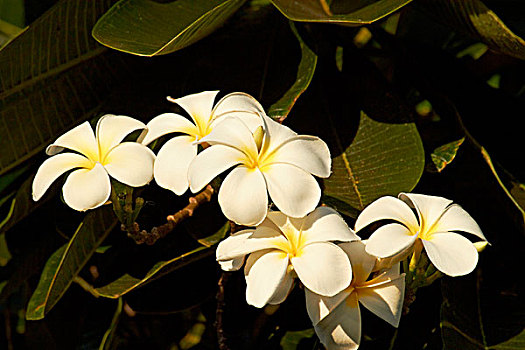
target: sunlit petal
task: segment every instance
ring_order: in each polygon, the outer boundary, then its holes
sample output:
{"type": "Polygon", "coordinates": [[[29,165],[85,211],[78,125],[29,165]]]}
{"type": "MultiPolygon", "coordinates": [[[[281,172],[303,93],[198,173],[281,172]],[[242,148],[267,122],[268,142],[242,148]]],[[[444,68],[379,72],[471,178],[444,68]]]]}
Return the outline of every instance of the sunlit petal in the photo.
{"type": "Polygon", "coordinates": [[[217,176],[226,170],[242,162],[245,158],[244,153],[234,148],[221,145],[215,145],[215,146],[207,148],[196,156],[190,164],[188,170],[188,178],[191,191],[195,193],[199,191],[217,176]]]}
{"type": "Polygon", "coordinates": [[[445,210],[453,201],[441,197],[410,193],[400,193],[399,198],[416,209],[418,213],[420,221],[421,231],[424,232],[428,231],[441,216],[445,210]]]}
{"type": "Polygon", "coordinates": [[[246,125],[247,125],[252,133],[258,126],[262,125],[262,120],[260,116],[265,114],[264,109],[256,99],[246,93],[236,92],[224,96],[215,106],[212,112],[212,118],[214,118],[212,122],[212,128],[222,117],[231,116],[241,118],[246,125]]]}
{"type": "Polygon", "coordinates": [[[456,204],[449,206],[432,228],[432,230],[436,232],[459,231],[470,233],[486,241],[486,239],[477,223],[474,220],[463,208],[456,204]]]}
{"type": "Polygon", "coordinates": [[[154,153],[147,147],[141,144],[134,142],[124,142],[115,147],[107,154],[104,166],[110,175],[117,180],[127,185],[134,187],[139,187],[148,184],[153,178],[153,170],[155,159],[154,153]]]}
{"type": "Polygon", "coordinates": [[[380,258],[385,258],[393,256],[411,247],[417,238],[417,235],[413,235],[405,226],[394,223],[385,225],[377,229],[369,238],[366,245],[366,251],[367,253],[380,258]]]}
{"type": "Polygon", "coordinates": [[[113,147],[117,145],[129,134],[136,130],[147,128],[145,124],[133,118],[127,116],[106,114],[98,120],[96,128],[96,136],[99,146],[100,153],[102,157],[110,151],[113,147]]]}
{"type": "Polygon", "coordinates": [[[264,125],[265,132],[263,144],[265,145],[263,147],[266,153],[271,153],[281,146],[284,142],[298,135],[288,127],[277,122],[273,120],[269,117],[265,115],[262,115],[262,118],[264,125]]]}
{"type": "Polygon", "coordinates": [[[268,300],[268,304],[276,305],[281,303],[285,301],[285,300],[289,294],[293,286],[293,284],[294,278],[293,278],[291,273],[286,273],[283,279],[270,299],[268,300]]]}
{"type": "Polygon", "coordinates": [[[328,297],[322,296],[313,292],[306,288],[305,290],[306,304],[307,311],[310,318],[314,326],[316,325],[336,308],[340,303],[344,302],[347,297],[354,291],[354,287],[350,287],[345,289],[341,292],[332,297],[328,297]]]}
{"type": "Polygon", "coordinates": [[[314,327],[317,334],[321,342],[328,349],[353,350],[359,347],[361,336],[361,320],[359,307],[356,293],[352,293],[350,296],[325,318],[314,327]]]}
{"type": "Polygon", "coordinates": [[[97,141],[96,142],[95,136],[89,122],[86,121],[67,132],[55,140],[53,144],[47,147],[46,152],[49,155],[54,155],[60,152],[65,148],[73,150],[83,154],[87,157],[94,161],[98,161],[99,157],[97,141]]]}
{"type": "Polygon", "coordinates": [[[309,244],[303,247],[296,256],[291,258],[291,262],[301,282],[309,289],[315,293],[325,296],[334,296],[350,285],[352,277],[352,271],[349,259],[343,250],[334,244],[327,242],[309,244]]]}
{"type": "Polygon", "coordinates": [[[225,145],[236,149],[244,153],[252,159],[256,159],[258,153],[257,146],[254,140],[253,135],[246,124],[239,118],[231,117],[224,117],[214,128],[211,133],[201,139],[200,142],[206,142],[212,145],[225,145]]]}
{"type": "Polygon", "coordinates": [[[376,258],[367,253],[365,249],[365,243],[362,241],[354,241],[347,243],[342,243],[338,245],[345,252],[349,258],[352,266],[353,276],[353,282],[358,285],[366,281],[371,273],[376,261],[376,258]]]}
{"type": "Polygon", "coordinates": [[[408,227],[414,233],[418,231],[419,225],[416,217],[410,208],[402,201],[394,197],[386,196],[378,199],[367,206],[359,215],[355,224],[356,233],[370,224],[379,220],[393,220],[398,221],[408,227]]]}
{"type": "Polygon", "coordinates": [[[243,234],[236,234],[229,237],[220,243],[216,253],[218,260],[229,260],[241,257],[253,252],[260,250],[273,248],[278,249],[284,245],[286,245],[286,238],[278,231],[272,230],[264,227],[258,226],[256,230],[247,230],[239,231],[243,234]]]}
{"type": "Polygon", "coordinates": [[[68,171],[75,168],[90,168],[93,163],[81,155],[73,153],[62,153],[49,158],[39,167],[32,184],[32,195],[34,201],[38,201],[43,195],[49,187],[59,176],[68,171]]]}
{"type": "Polygon", "coordinates": [[[282,283],[286,283],[286,275],[288,263],[288,257],[285,253],[275,250],[265,251],[254,252],[248,257],[245,268],[245,275],[247,286],[246,295],[247,303],[260,308],[267,304],[274,294],[278,291],[279,287],[282,283]]]}
{"type": "Polygon", "coordinates": [[[204,91],[204,92],[188,95],[181,98],[176,99],[173,101],[183,108],[192,118],[195,122],[196,125],[206,126],[210,120],[212,111],[213,105],[215,98],[219,91],[204,91]]]}
{"type": "Polygon", "coordinates": [[[277,207],[285,214],[292,217],[303,217],[315,209],[320,199],[321,193],[320,187],[312,175],[297,167],[289,164],[273,164],[262,169],[268,187],[268,191],[272,200],[277,207]]]}
{"type": "Polygon", "coordinates": [[[263,176],[259,169],[250,169],[243,166],[238,166],[230,172],[221,185],[218,196],[218,200],[224,215],[229,219],[238,224],[250,226],[254,226],[262,222],[266,216],[268,208],[268,198],[265,181],[263,176]]]}
{"type": "Polygon", "coordinates": [[[148,129],[143,132],[139,138],[140,142],[146,146],[158,138],[169,133],[177,132],[195,136],[198,133],[197,128],[192,122],[180,115],[173,113],[164,113],[152,119],[147,125],[148,129]]]}
{"type": "Polygon", "coordinates": [[[327,207],[318,207],[304,219],[302,227],[302,233],[303,240],[309,244],[310,243],[326,241],[347,241],[358,240],[359,238],[348,226],[340,215],[334,209],[327,207]]]}
{"type": "Polygon", "coordinates": [[[405,279],[403,275],[389,282],[373,288],[367,288],[357,289],[359,301],[365,307],[373,313],[395,327],[398,327],[402,312],[402,307],[404,298],[405,284],[405,279]]]}
{"type": "Polygon", "coordinates": [[[182,195],[187,190],[189,185],[188,178],[188,169],[191,162],[197,154],[197,145],[193,144],[194,137],[189,136],[179,136],[173,138],[165,143],[159,151],[154,166],[154,174],[155,180],[159,186],[170,190],[178,195],[182,195]]]}
{"type": "Polygon", "coordinates": [[[80,211],[84,211],[89,209],[93,209],[102,205],[108,200],[111,192],[111,186],[109,177],[103,166],[98,162],[93,169],[81,169],[73,171],[68,177],[63,187],[63,198],[67,205],[76,210],[80,211]]]}
{"type": "Polygon", "coordinates": [[[317,137],[304,135],[299,135],[288,140],[277,149],[271,158],[271,162],[285,163],[292,164],[316,176],[325,178],[330,175],[331,161],[330,152],[326,143],[317,137]]]}
{"type": "Polygon", "coordinates": [[[243,255],[243,257],[230,260],[218,261],[220,265],[222,270],[227,271],[237,271],[241,268],[244,263],[245,258],[243,255]]]}
{"type": "Polygon", "coordinates": [[[474,270],[478,261],[478,253],[475,247],[467,238],[455,233],[447,232],[449,233],[434,233],[429,240],[422,240],[426,252],[430,260],[438,270],[447,275],[452,276],[460,276],[468,274],[474,270]]]}

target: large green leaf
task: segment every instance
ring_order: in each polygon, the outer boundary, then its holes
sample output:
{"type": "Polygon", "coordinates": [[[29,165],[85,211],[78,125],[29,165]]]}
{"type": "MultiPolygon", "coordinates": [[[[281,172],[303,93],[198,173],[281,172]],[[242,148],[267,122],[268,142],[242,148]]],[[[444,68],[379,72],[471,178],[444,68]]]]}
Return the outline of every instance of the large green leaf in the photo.
{"type": "MultiPolygon", "coordinates": [[[[482,41],[493,49],[508,55],[519,58],[525,59],[525,40],[516,34],[500,19],[496,13],[489,8],[480,0],[464,0],[460,1],[452,0],[423,0],[416,3],[441,22],[448,24],[482,41]]],[[[521,5],[516,4],[516,11],[522,11],[521,5]]]]}
{"type": "Polygon", "coordinates": [[[42,319],[52,307],[56,304],[66,291],[77,275],[101,243],[116,225],[117,221],[111,208],[105,207],[89,212],[71,239],[69,243],[62,247],[53,254],[47,262],[42,273],[39,283],[29,302],[26,317],[29,320],[35,320],[42,319]]]}
{"type": "Polygon", "coordinates": [[[324,7],[322,3],[326,3],[325,1],[313,0],[304,0],[300,1],[290,0],[270,0],[288,19],[295,21],[318,22],[337,23],[349,25],[362,25],[371,23],[389,15],[412,1],[413,0],[384,0],[368,1],[364,0],[338,3],[333,1],[330,8],[324,7]]]}
{"type": "Polygon", "coordinates": [[[136,277],[126,274],[107,285],[95,289],[100,296],[115,299],[147,283],[168,273],[188,265],[193,262],[212,255],[216,252],[211,248],[203,246],[166,261],[161,261],[157,263],[148,271],[144,277],[136,277]]]}
{"type": "Polygon", "coordinates": [[[346,149],[342,149],[341,141],[342,135],[332,126],[333,136],[339,148],[339,155],[333,159],[332,169],[333,173],[325,182],[325,194],[347,203],[360,211],[368,204],[379,197],[387,195],[396,195],[400,192],[413,190],[422,174],[424,166],[424,151],[418,131],[413,123],[393,124],[376,121],[368,117],[365,113],[361,112],[360,123],[355,137],[350,145],[346,149]]]}
{"type": "Polygon", "coordinates": [[[317,62],[317,54],[310,49],[302,39],[292,21],[290,24],[291,28],[300,45],[301,51],[301,59],[298,66],[296,80],[290,88],[279,100],[270,106],[268,113],[271,117],[278,119],[281,121],[287,117],[297,100],[308,87],[313,77],[317,62]]]}
{"type": "Polygon", "coordinates": [[[60,1],[0,51],[0,135],[0,176],[39,152],[59,135],[81,121],[88,119],[122,75],[116,74],[125,67],[115,55],[96,43],[89,35],[95,20],[110,6],[111,0],[96,0],[90,1],[76,0],[60,1]]]}
{"type": "Polygon", "coordinates": [[[108,11],[97,23],[93,29],[93,37],[101,43],[111,48],[133,54],[145,56],[152,56],[166,54],[179,50],[194,43],[208,35],[224,23],[246,0],[179,0],[166,3],[143,0],[121,0],[108,11]]]}
{"type": "Polygon", "coordinates": [[[111,298],[117,298],[166,274],[176,270],[214,254],[215,250],[211,248],[225,237],[230,228],[230,223],[226,222],[218,231],[207,237],[196,239],[202,246],[180,255],[172,259],[158,262],[142,277],[138,277],[126,274],[109,284],[95,289],[101,296],[111,298]]]}

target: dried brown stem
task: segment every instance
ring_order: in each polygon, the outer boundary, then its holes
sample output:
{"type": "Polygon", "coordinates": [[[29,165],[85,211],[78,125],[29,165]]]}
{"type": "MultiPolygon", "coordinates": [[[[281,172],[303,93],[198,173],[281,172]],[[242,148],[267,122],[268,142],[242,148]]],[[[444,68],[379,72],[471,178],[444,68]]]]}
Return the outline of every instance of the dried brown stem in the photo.
{"type": "Polygon", "coordinates": [[[207,184],[207,187],[201,192],[195,196],[189,198],[189,204],[185,207],[174,214],[167,216],[167,222],[159,227],[153,227],[150,232],[145,230],[141,230],[138,223],[135,221],[130,229],[126,229],[125,225],[122,226],[122,230],[127,231],[129,237],[133,238],[137,244],[141,244],[145,243],[152,246],[158,239],[165,237],[169,233],[183,220],[193,215],[194,211],[201,205],[210,201],[214,192],[213,186],[207,184]]]}

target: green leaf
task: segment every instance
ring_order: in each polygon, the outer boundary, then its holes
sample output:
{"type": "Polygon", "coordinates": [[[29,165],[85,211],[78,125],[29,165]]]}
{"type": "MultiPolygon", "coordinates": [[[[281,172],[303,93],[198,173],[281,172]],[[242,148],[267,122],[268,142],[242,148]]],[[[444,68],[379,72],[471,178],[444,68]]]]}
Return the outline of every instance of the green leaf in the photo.
{"type": "Polygon", "coordinates": [[[331,125],[333,135],[338,146],[337,155],[333,160],[332,169],[333,173],[325,182],[325,194],[344,202],[361,211],[368,204],[381,196],[390,195],[395,195],[403,191],[411,191],[418,182],[422,174],[424,166],[424,149],[418,131],[413,123],[394,124],[375,121],[361,111],[360,123],[355,137],[350,145],[346,149],[342,149],[341,141],[342,135],[331,125]]]}
{"type": "Polygon", "coordinates": [[[4,266],[8,263],[12,256],[11,255],[5,238],[5,234],[1,232],[0,237],[0,267],[4,266]]]}
{"type": "Polygon", "coordinates": [[[24,29],[17,26],[11,24],[0,19],[0,48],[1,48],[20,34],[24,31],[24,29]]]}
{"type": "Polygon", "coordinates": [[[459,148],[462,144],[465,139],[464,137],[458,140],[448,143],[439,147],[435,149],[431,155],[431,158],[439,173],[449,164],[453,161],[456,155],[459,148]]]}
{"type": "Polygon", "coordinates": [[[183,267],[191,263],[212,255],[215,253],[216,250],[203,246],[166,261],[161,261],[157,263],[148,271],[144,277],[140,278],[126,274],[107,285],[94,289],[103,297],[115,299],[168,273],[183,267]]]}
{"type": "Polygon", "coordinates": [[[498,350],[510,350],[521,349],[525,349],[525,328],[521,333],[514,337],[504,342],[503,342],[491,347],[491,349],[498,350]]]}
{"type": "Polygon", "coordinates": [[[315,0],[304,0],[300,1],[292,0],[270,0],[288,19],[295,21],[316,22],[337,23],[349,25],[362,25],[371,23],[391,14],[412,1],[413,0],[390,0],[366,1],[338,2],[332,3],[329,8],[325,1],[315,0]]]}
{"type": "MultiPolygon", "coordinates": [[[[516,34],[506,26],[504,22],[489,8],[481,0],[464,0],[460,1],[450,0],[422,0],[416,4],[440,21],[469,34],[473,37],[483,42],[493,49],[502,53],[521,59],[525,59],[525,40],[516,34]]],[[[520,11],[521,7],[517,4],[516,11],[520,11]]]]}
{"type": "Polygon", "coordinates": [[[308,87],[313,77],[317,63],[317,55],[305,44],[292,21],[290,24],[292,31],[299,42],[301,50],[301,59],[298,66],[296,79],[291,87],[278,101],[271,105],[268,111],[268,115],[281,121],[286,118],[299,97],[308,87]]]}
{"type": "Polygon", "coordinates": [[[287,331],[280,341],[280,344],[283,350],[296,350],[298,347],[301,340],[307,338],[311,338],[315,333],[314,328],[298,331],[287,331]]]}
{"type": "Polygon", "coordinates": [[[107,0],[86,1],[82,0],[62,0],[57,3],[25,31],[0,50],[0,135],[0,150],[0,176],[41,151],[59,135],[76,125],[81,121],[89,119],[109,93],[116,82],[123,76],[122,71],[127,69],[121,58],[97,44],[89,34],[96,18],[103,14],[111,2],[107,0]]]}
{"type": "Polygon", "coordinates": [[[103,337],[102,341],[99,347],[99,350],[110,350],[113,348],[112,344],[120,318],[123,308],[123,299],[119,297],[117,307],[109,327],[105,333],[103,337]]]}
{"type": "Polygon", "coordinates": [[[89,212],[74,234],[69,243],[60,248],[50,257],[45,266],[38,285],[30,300],[28,305],[26,318],[29,320],[35,320],[42,319],[52,307],[56,304],[66,291],[74,279],[96,250],[100,244],[107,236],[115,226],[117,221],[110,207],[105,207],[89,212]]]}
{"type": "Polygon", "coordinates": [[[225,22],[246,0],[183,0],[171,1],[166,3],[143,0],[121,0],[116,4],[103,16],[99,20],[93,29],[92,35],[99,42],[113,49],[141,56],[151,56],[167,54],[181,49],[194,43],[210,34],[225,22]]]}

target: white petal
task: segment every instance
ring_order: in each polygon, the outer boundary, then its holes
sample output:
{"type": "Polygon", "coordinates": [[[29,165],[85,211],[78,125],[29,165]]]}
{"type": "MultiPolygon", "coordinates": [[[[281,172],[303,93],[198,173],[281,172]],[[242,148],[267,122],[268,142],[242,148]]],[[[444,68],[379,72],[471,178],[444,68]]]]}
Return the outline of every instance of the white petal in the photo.
{"type": "Polygon", "coordinates": [[[102,205],[108,200],[111,192],[111,186],[109,177],[105,169],[100,163],[96,163],[95,167],[91,170],[85,169],[74,170],[68,177],[63,187],[63,198],[67,205],[78,211],[84,211],[89,209],[93,209],[102,205]]]}
{"type": "Polygon", "coordinates": [[[154,166],[154,174],[155,180],[160,187],[168,189],[181,196],[187,190],[189,185],[188,178],[188,169],[191,162],[197,155],[197,145],[193,144],[194,137],[189,136],[179,136],[173,138],[165,143],[159,151],[154,166]]]}
{"type": "Polygon", "coordinates": [[[353,274],[353,285],[357,284],[358,285],[365,282],[368,278],[376,262],[376,258],[367,253],[366,252],[365,247],[366,247],[363,241],[354,241],[352,242],[339,244],[339,247],[346,253],[350,260],[352,268],[353,274]]]}
{"type": "Polygon", "coordinates": [[[230,172],[221,185],[218,196],[219,203],[224,215],[229,219],[240,225],[255,226],[263,221],[266,216],[268,208],[268,199],[265,180],[259,169],[249,169],[243,166],[238,166],[230,172]]]}
{"type": "Polygon", "coordinates": [[[265,153],[269,154],[273,152],[278,148],[285,142],[298,135],[288,127],[277,122],[273,120],[269,117],[263,114],[262,118],[264,125],[265,135],[264,133],[263,149],[265,153]]]}
{"type": "Polygon", "coordinates": [[[309,289],[315,293],[325,296],[334,296],[350,285],[352,277],[352,271],[349,259],[342,249],[331,243],[325,242],[321,243],[315,243],[305,246],[299,251],[297,256],[291,258],[291,262],[301,282],[309,289]]]}
{"type": "Polygon", "coordinates": [[[367,309],[393,326],[398,327],[402,312],[402,307],[404,299],[405,283],[405,277],[403,275],[389,282],[373,288],[369,288],[357,289],[357,292],[359,300],[367,309]]]}
{"type": "Polygon", "coordinates": [[[294,278],[293,278],[291,273],[286,273],[283,279],[272,296],[268,301],[268,304],[275,305],[279,304],[285,301],[285,300],[289,294],[293,286],[293,284],[294,278]]]}
{"type": "Polygon", "coordinates": [[[224,260],[223,257],[227,255],[229,251],[235,250],[238,246],[242,246],[242,245],[246,238],[252,234],[254,230],[248,229],[239,231],[233,234],[219,243],[216,250],[216,257],[223,270],[228,271],[236,271],[241,267],[244,262],[244,254],[240,257],[233,259],[224,260]]]}
{"type": "Polygon", "coordinates": [[[91,163],[88,159],[81,155],[73,153],[64,153],[49,157],[39,168],[32,183],[33,200],[38,201],[57,178],[64,173],[72,169],[80,167],[85,168],[91,167],[91,163]]]}
{"type": "Polygon", "coordinates": [[[320,188],[314,177],[301,169],[289,164],[273,164],[263,168],[263,173],[268,187],[268,191],[272,200],[277,207],[285,214],[292,217],[303,217],[315,209],[319,201],[321,194],[320,188]]]}
{"type": "Polygon", "coordinates": [[[454,205],[449,206],[433,227],[432,230],[436,232],[462,231],[465,232],[470,233],[486,241],[486,239],[481,230],[479,226],[475,221],[463,208],[456,204],[452,204],[454,205]]]}
{"type": "Polygon", "coordinates": [[[245,276],[247,285],[246,296],[248,304],[261,308],[268,303],[268,302],[277,291],[282,283],[286,283],[286,276],[288,264],[288,256],[282,252],[273,250],[269,251],[266,250],[253,253],[248,257],[245,268],[245,276]]]}
{"type": "Polygon", "coordinates": [[[348,226],[340,215],[334,209],[327,207],[318,207],[303,220],[302,233],[303,240],[308,243],[327,241],[341,241],[346,242],[348,241],[359,240],[359,238],[348,226]]]}
{"type": "Polygon", "coordinates": [[[237,271],[241,268],[244,263],[245,257],[243,256],[242,258],[238,258],[230,260],[218,261],[223,271],[237,271]]]}
{"type": "Polygon", "coordinates": [[[213,105],[215,98],[219,91],[204,91],[204,92],[188,95],[181,98],[176,99],[173,101],[183,108],[194,120],[196,125],[203,127],[207,126],[207,125],[211,118],[213,105]]]}
{"type": "Polygon", "coordinates": [[[192,122],[180,115],[173,113],[164,113],[152,119],[147,125],[148,129],[143,132],[139,138],[140,142],[146,146],[158,138],[169,133],[178,132],[194,136],[197,135],[197,127],[192,122]]]}
{"type": "Polygon", "coordinates": [[[258,226],[256,230],[251,229],[240,231],[240,233],[231,236],[221,242],[217,249],[217,260],[229,260],[241,257],[256,251],[271,248],[278,249],[284,245],[286,245],[286,238],[278,231],[270,229],[267,227],[258,226]]]}
{"type": "Polygon", "coordinates": [[[385,219],[398,221],[402,223],[415,233],[420,228],[416,217],[410,208],[402,201],[394,197],[386,196],[376,200],[370,204],[361,212],[356,220],[355,227],[356,232],[357,232],[370,224],[379,220],[383,220],[385,219]]]}
{"type": "Polygon", "coordinates": [[[458,234],[457,233],[434,233],[429,240],[422,240],[426,252],[430,260],[438,270],[447,275],[452,276],[460,276],[468,274],[474,270],[478,261],[478,252],[472,243],[466,238],[458,234]]]}
{"type": "Polygon", "coordinates": [[[230,116],[241,118],[246,125],[247,125],[252,133],[258,126],[262,125],[261,115],[265,115],[264,109],[256,99],[246,93],[236,92],[224,96],[215,106],[212,112],[213,118],[212,127],[216,123],[221,120],[221,117],[230,116]]]}
{"type": "Polygon", "coordinates": [[[133,187],[139,187],[148,184],[153,178],[153,170],[155,159],[154,153],[147,147],[139,143],[133,142],[124,142],[115,147],[107,154],[104,166],[110,175],[120,182],[133,187]]]}
{"type": "Polygon", "coordinates": [[[286,235],[285,231],[295,231],[299,232],[301,230],[305,218],[293,218],[288,216],[281,212],[277,211],[270,211],[267,216],[268,221],[272,222],[278,229],[286,235]]]}
{"type": "Polygon", "coordinates": [[[356,293],[352,293],[345,302],[341,303],[337,308],[318,324],[314,328],[321,342],[325,345],[327,349],[352,350],[359,348],[361,336],[361,320],[359,307],[356,293]]]}
{"type": "Polygon", "coordinates": [[[411,247],[418,237],[417,235],[412,235],[410,231],[403,225],[392,223],[383,226],[377,229],[369,238],[366,245],[366,251],[367,253],[380,258],[385,258],[390,257],[402,252],[411,247]]]}
{"type": "Polygon", "coordinates": [[[96,139],[90,124],[87,121],[72,129],[56,139],[54,143],[47,147],[46,152],[49,155],[54,155],[60,152],[65,148],[73,150],[83,154],[87,157],[94,161],[98,161],[98,147],[96,139]]]}
{"type": "Polygon", "coordinates": [[[112,148],[121,143],[124,138],[133,131],[146,128],[145,124],[133,118],[127,116],[106,114],[98,120],[96,128],[96,136],[99,146],[101,157],[104,157],[112,148]]]}
{"type": "Polygon", "coordinates": [[[188,178],[191,191],[195,193],[199,191],[218,175],[231,167],[240,163],[245,159],[245,155],[240,151],[231,147],[220,145],[217,145],[207,148],[196,156],[190,164],[188,170],[188,178]]]}
{"type": "Polygon", "coordinates": [[[435,222],[439,219],[446,209],[453,201],[441,197],[410,193],[400,193],[399,198],[416,209],[418,213],[421,227],[421,232],[426,232],[431,229],[435,222]]]}
{"type": "Polygon", "coordinates": [[[240,118],[230,117],[225,117],[219,122],[217,124],[209,134],[201,139],[200,142],[206,142],[212,145],[225,145],[236,149],[244,153],[252,159],[256,159],[258,152],[256,144],[252,133],[244,122],[240,118]]]}
{"type": "Polygon", "coordinates": [[[313,136],[299,135],[290,139],[280,146],[271,157],[271,162],[282,163],[286,163],[294,165],[316,176],[324,178],[330,176],[331,161],[330,152],[325,142],[319,138],[313,136]]]}
{"type": "Polygon", "coordinates": [[[306,304],[307,311],[310,318],[314,326],[331,313],[340,303],[344,302],[349,295],[354,291],[354,287],[350,287],[345,289],[341,292],[332,297],[328,297],[322,296],[313,292],[306,288],[305,290],[306,304]]]}

